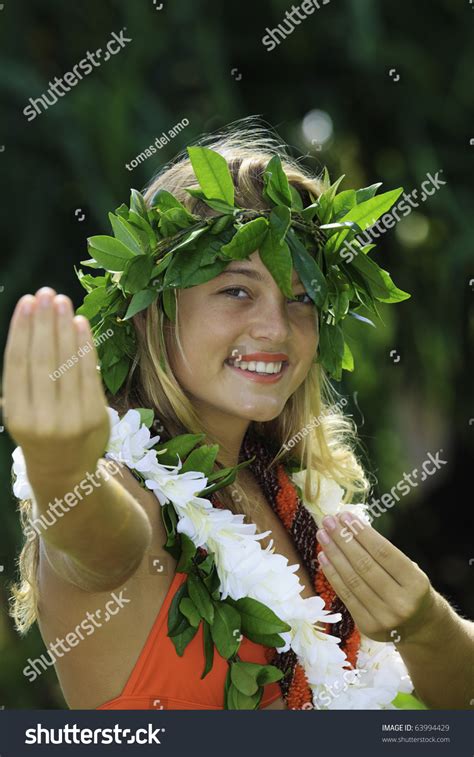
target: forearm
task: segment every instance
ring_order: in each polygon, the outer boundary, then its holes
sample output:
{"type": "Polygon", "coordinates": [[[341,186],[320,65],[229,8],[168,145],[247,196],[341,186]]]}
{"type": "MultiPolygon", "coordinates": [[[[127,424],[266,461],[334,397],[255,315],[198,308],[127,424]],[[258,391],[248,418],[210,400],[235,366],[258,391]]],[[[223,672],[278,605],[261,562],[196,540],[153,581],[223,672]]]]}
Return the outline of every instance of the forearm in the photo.
{"type": "Polygon", "coordinates": [[[28,476],[35,496],[36,503],[33,508],[32,527],[47,542],[97,574],[119,574],[124,567],[136,561],[148,546],[151,536],[151,528],[148,517],[141,506],[122,484],[108,473],[105,461],[100,461],[97,470],[85,474],[44,476],[39,472],[28,471],[28,476]]]}
{"type": "Polygon", "coordinates": [[[474,623],[459,617],[450,605],[438,592],[434,592],[432,607],[422,628],[405,639],[401,630],[401,640],[397,647],[406,665],[418,696],[431,709],[469,709],[474,698],[474,623]]]}

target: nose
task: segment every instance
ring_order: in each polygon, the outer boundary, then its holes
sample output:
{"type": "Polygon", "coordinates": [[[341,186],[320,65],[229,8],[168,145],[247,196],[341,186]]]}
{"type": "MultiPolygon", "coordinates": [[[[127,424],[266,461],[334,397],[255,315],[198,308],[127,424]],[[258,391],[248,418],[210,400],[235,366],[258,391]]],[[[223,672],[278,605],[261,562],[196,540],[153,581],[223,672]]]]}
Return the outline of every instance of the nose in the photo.
{"type": "Polygon", "coordinates": [[[254,312],[254,317],[250,326],[249,334],[256,342],[260,341],[274,344],[282,348],[288,343],[290,335],[290,325],[286,301],[279,289],[276,293],[268,293],[268,296],[260,299],[258,306],[254,312]]]}

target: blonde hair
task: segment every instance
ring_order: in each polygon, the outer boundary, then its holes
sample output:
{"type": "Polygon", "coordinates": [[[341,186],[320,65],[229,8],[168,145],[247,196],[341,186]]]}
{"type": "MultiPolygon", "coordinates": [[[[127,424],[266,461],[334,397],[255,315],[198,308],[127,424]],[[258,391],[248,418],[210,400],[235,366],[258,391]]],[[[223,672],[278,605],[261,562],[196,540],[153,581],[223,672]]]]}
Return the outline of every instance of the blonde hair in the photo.
{"type": "MultiPolygon", "coordinates": [[[[364,501],[371,486],[355,453],[357,438],[355,422],[341,411],[337,393],[319,363],[313,363],[304,381],[289,399],[279,417],[266,422],[251,422],[254,431],[277,445],[278,452],[269,465],[291,458],[307,471],[303,493],[308,502],[316,502],[319,495],[319,474],[334,480],[344,489],[344,502],[364,501]],[[316,473],[317,487],[312,495],[312,476],[316,473]],[[296,440],[290,451],[284,443],[296,440]]],[[[167,348],[167,336],[174,338],[181,351],[179,309],[179,293],[175,289],[176,323],[174,327],[156,302],[133,317],[138,348],[125,383],[116,395],[107,395],[108,403],[121,413],[132,407],[151,407],[165,428],[165,439],[181,433],[206,433],[205,443],[220,443],[204,425],[171,370],[167,348]]],[[[271,207],[262,195],[263,184],[262,173],[271,157],[279,153],[288,181],[301,195],[305,206],[321,193],[321,182],[288,153],[288,148],[267,128],[253,124],[252,117],[231,123],[224,131],[202,137],[192,143],[208,146],[223,155],[227,162],[235,185],[235,201],[238,206],[259,210],[271,207]]],[[[18,631],[24,635],[37,618],[38,590],[36,576],[39,557],[39,536],[35,533],[34,540],[25,542],[19,557],[20,582],[12,588],[11,613],[18,631]]],[[[215,215],[215,211],[185,191],[186,187],[199,188],[187,153],[184,149],[171,163],[163,167],[147,186],[144,196],[148,204],[157,190],[166,189],[178,198],[189,211],[203,218],[215,215]]],[[[250,505],[237,479],[231,486],[218,491],[219,500],[235,513],[240,512],[251,518],[256,508],[250,505]]],[[[22,527],[25,532],[31,514],[31,500],[22,500],[19,505],[22,527]]],[[[223,467],[218,456],[217,467],[223,467]]]]}

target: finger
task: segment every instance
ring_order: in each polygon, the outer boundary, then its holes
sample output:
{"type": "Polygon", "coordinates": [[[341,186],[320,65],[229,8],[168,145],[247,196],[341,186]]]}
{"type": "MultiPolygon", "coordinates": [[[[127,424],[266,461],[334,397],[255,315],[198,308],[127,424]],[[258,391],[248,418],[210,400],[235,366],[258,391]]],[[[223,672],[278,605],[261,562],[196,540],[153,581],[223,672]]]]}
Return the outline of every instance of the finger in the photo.
{"type": "Polygon", "coordinates": [[[400,590],[401,586],[396,579],[381,566],[364,547],[354,538],[347,539],[344,530],[344,525],[341,529],[341,524],[334,518],[329,516],[323,519],[324,530],[327,535],[339,548],[346,557],[350,563],[355,572],[362,577],[371,588],[381,597],[385,598],[400,590]]]}
{"type": "Polygon", "coordinates": [[[76,332],[73,321],[74,314],[71,300],[64,295],[58,295],[54,301],[54,307],[58,356],[58,366],[59,376],[53,376],[57,384],[58,400],[58,415],[63,427],[67,426],[71,433],[78,432],[81,426],[83,409],[80,400],[80,376],[79,359],[77,355],[76,332]]]}
{"type": "Polygon", "coordinates": [[[413,562],[405,554],[369,525],[350,513],[344,513],[339,516],[340,522],[351,532],[358,543],[362,545],[378,564],[382,566],[400,585],[405,586],[409,584],[413,574],[413,562]]]}
{"type": "Polygon", "coordinates": [[[84,408],[85,418],[88,425],[95,425],[105,412],[106,400],[101,381],[99,372],[97,371],[98,357],[96,349],[93,341],[93,336],[88,319],[83,316],[76,316],[74,320],[78,349],[81,348],[80,371],[81,391],[82,403],[84,408]]]}
{"type": "Polygon", "coordinates": [[[373,624],[373,616],[362,603],[345,584],[334,565],[329,561],[325,553],[321,551],[318,556],[319,562],[325,576],[328,580],[336,593],[347,608],[357,625],[369,627],[373,624]]]}
{"type": "Polygon", "coordinates": [[[48,434],[52,433],[56,427],[57,417],[57,392],[55,382],[50,378],[57,365],[57,353],[55,335],[53,300],[56,292],[49,287],[43,287],[35,293],[37,302],[34,317],[30,361],[30,372],[32,391],[32,404],[35,430],[48,434]]]}
{"type": "Polygon", "coordinates": [[[317,533],[317,539],[323,547],[325,555],[343,583],[346,595],[350,594],[354,596],[372,618],[376,618],[381,623],[387,621],[388,609],[386,602],[390,595],[378,595],[367,583],[364,578],[356,573],[349,560],[333,540],[326,544],[326,539],[328,535],[325,529],[319,529],[317,533]]]}
{"type": "Polygon", "coordinates": [[[3,415],[7,425],[11,423],[16,430],[26,431],[31,425],[31,391],[28,364],[32,331],[33,312],[35,307],[35,298],[29,294],[20,298],[17,304],[11,320],[5,351],[3,379],[4,402],[3,415]],[[30,312],[22,311],[25,305],[29,306],[30,312]]]}

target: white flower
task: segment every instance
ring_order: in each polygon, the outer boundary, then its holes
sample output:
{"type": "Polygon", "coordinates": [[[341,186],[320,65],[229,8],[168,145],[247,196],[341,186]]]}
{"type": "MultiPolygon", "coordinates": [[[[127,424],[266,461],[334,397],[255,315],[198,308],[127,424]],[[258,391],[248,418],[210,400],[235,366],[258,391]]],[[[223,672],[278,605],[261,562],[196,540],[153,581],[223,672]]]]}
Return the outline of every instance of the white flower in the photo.
{"type": "Polygon", "coordinates": [[[107,448],[106,457],[123,462],[129,467],[133,468],[137,462],[141,460],[150,447],[157,443],[160,437],[158,436],[151,438],[150,432],[146,425],[141,423],[140,413],[134,409],[130,409],[121,420],[115,408],[107,407],[111,426],[111,430],[107,448]]]}
{"type": "Polygon", "coordinates": [[[302,492],[302,502],[314,518],[318,528],[322,527],[322,522],[323,518],[329,515],[334,516],[343,512],[349,512],[360,518],[365,522],[370,523],[367,513],[367,506],[363,504],[343,503],[344,490],[332,479],[326,477],[314,470],[312,473],[311,490],[313,499],[316,495],[318,478],[320,482],[320,491],[316,504],[313,504],[304,498],[304,486],[306,474],[306,470],[302,470],[291,475],[293,482],[299,486],[302,492]]]}
{"type": "MultiPolygon", "coordinates": [[[[191,471],[180,474],[166,470],[163,466],[159,466],[161,470],[157,467],[153,472],[151,478],[145,480],[145,484],[149,489],[153,490],[161,505],[171,501],[176,505],[183,507],[199,492],[205,488],[207,484],[207,479],[202,472],[191,471]]],[[[206,500],[211,508],[213,506],[206,500]]]]}
{"type": "Polygon", "coordinates": [[[12,487],[14,495],[19,499],[34,499],[33,492],[27,476],[26,464],[23,452],[21,447],[17,446],[12,454],[13,461],[12,470],[15,475],[15,480],[12,487]]]}
{"type": "Polygon", "coordinates": [[[333,480],[321,475],[316,470],[312,471],[311,492],[313,499],[316,495],[318,479],[320,483],[320,493],[316,504],[310,503],[304,496],[304,487],[306,475],[306,469],[290,475],[293,481],[299,486],[302,492],[302,500],[307,509],[312,513],[318,527],[321,527],[323,518],[328,515],[334,515],[340,511],[343,506],[342,499],[345,491],[333,480]]]}

